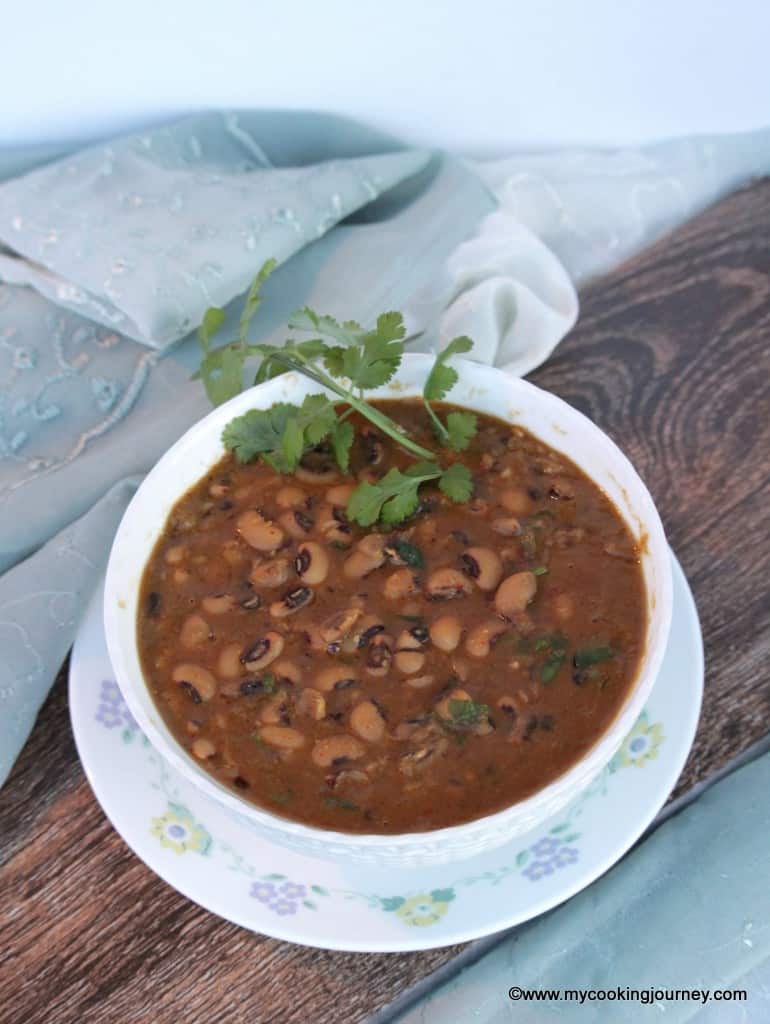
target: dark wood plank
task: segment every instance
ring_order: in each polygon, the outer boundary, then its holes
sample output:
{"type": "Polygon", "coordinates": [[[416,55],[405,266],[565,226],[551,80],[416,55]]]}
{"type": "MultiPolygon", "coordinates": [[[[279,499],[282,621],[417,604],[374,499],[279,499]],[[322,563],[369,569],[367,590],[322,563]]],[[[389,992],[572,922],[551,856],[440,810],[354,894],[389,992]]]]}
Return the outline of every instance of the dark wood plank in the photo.
{"type": "MultiPolygon", "coordinates": [[[[770,714],[768,599],[770,508],[768,457],[770,434],[770,183],[762,182],[731,197],[583,293],[581,323],[533,379],[585,411],[625,449],[649,485],[696,594],[706,639],[707,679],[703,718],[679,791],[704,778],[767,731],[770,714]]],[[[0,1021],[49,1024],[115,1020],[122,1023],[194,1021],[315,1022],[360,1021],[451,957],[456,950],[390,956],[322,953],[254,936],[199,910],[160,881],[129,852],[97,807],[78,763],[69,726],[64,678],[60,676],[9,782],[0,793],[0,935],[0,1021]]]]}

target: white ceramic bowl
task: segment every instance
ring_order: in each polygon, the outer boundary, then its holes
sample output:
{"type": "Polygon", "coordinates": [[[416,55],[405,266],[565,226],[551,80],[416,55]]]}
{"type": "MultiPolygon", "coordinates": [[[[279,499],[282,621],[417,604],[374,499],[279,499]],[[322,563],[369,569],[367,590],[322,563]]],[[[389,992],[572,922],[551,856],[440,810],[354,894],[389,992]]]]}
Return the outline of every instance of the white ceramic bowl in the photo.
{"type": "MultiPolygon", "coordinates": [[[[266,408],[279,401],[300,402],[306,393],[318,392],[318,386],[296,374],[286,374],[237,396],[192,427],[162,458],[145,479],[125,513],[112,548],[106,579],[104,615],[109,654],[117,679],[130,710],[155,749],[187,779],[261,834],[305,853],[380,864],[423,865],[467,857],[500,844],[535,827],[570,801],[608,764],[645,705],[662,661],[670,625],[672,596],[670,556],[660,519],[645,485],[616,445],[582,414],[554,396],[492,367],[459,360],[460,380],[449,397],[454,403],[521,425],[551,447],[565,454],[594,480],[612,500],[641,544],[643,570],[648,602],[648,620],[645,647],[637,679],[616,719],[590,750],[569,770],[532,796],[501,811],[462,825],[427,832],[393,835],[343,834],[291,822],[251,805],[207,774],[173,737],[152,700],[141,671],[136,642],[137,603],[143,570],[172,507],[222,456],[221,430],[230,419],[252,408],[266,408]]],[[[424,355],[406,355],[396,379],[375,394],[379,397],[405,397],[419,395],[433,359],[424,355]]]]}

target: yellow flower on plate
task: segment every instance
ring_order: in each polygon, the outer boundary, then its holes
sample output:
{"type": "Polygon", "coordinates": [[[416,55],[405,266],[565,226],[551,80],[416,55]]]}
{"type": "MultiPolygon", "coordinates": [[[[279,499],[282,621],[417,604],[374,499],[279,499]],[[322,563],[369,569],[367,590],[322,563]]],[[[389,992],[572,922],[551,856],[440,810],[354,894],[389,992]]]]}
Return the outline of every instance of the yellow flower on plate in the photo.
{"type": "Polygon", "coordinates": [[[150,832],[160,840],[161,845],[180,855],[186,852],[196,852],[204,855],[208,853],[213,840],[205,827],[198,823],[184,806],[169,802],[166,813],[160,817],[152,818],[150,832]]]}
{"type": "Polygon", "coordinates": [[[665,738],[662,723],[649,724],[647,712],[643,712],[622,745],[617,757],[618,767],[623,767],[633,765],[640,767],[647,761],[657,758],[659,749],[665,738]]]}
{"type": "Polygon", "coordinates": [[[449,907],[449,903],[454,897],[454,892],[450,889],[436,890],[428,894],[420,894],[407,899],[396,908],[395,912],[407,925],[423,927],[431,925],[439,921],[446,913],[449,907]]]}

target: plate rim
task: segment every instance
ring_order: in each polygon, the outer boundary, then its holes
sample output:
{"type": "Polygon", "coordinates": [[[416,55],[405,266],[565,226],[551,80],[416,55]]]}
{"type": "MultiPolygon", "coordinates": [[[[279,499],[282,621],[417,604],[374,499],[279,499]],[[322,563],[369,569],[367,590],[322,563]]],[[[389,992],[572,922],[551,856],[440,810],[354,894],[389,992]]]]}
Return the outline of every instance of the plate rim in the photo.
{"type": "MultiPolygon", "coordinates": [[[[690,624],[695,657],[693,665],[697,699],[691,702],[689,720],[681,723],[679,753],[674,757],[665,788],[651,810],[639,818],[620,844],[613,847],[611,853],[593,863],[586,875],[538,900],[528,904],[526,909],[495,922],[493,927],[474,926],[456,928],[450,935],[411,930],[390,940],[383,938],[374,943],[365,939],[337,938],[331,934],[322,942],[304,939],[291,930],[282,928],[282,918],[269,919],[267,929],[261,921],[259,929],[244,916],[224,912],[198,893],[193,894],[185,879],[171,880],[169,872],[148,862],[125,831],[117,824],[105,806],[103,788],[91,763],[84,757],[75,708],[81,706],[75,679],[80,662],[86,621],[94,600],[89,603],[74,642],[68,675],[69,716],[78,757],[94,797],[106,819],[135,856],[167,885],[201,908],[252,933],[310,948],[342,952],[369,953],[401,953],[443,948],[502,933],[534,919],[564,903],[594,883],[623,858],[637,842],[662,809],[681,774],[692,748],[702,708],[705,663],[702,631],[696,603],[686,576],[675,554],[670,550],[676,594],[679,582],[687,620],[690,624]]],[[[326,859],[303,854],[309,861],[326,863],[326,859]]],[[[264,843],[273,846],[267,839],[260,839],[264,843]]],[[[103,584],[103,577],[98,584],[99,590],[103,584]]],[[[404,871],[395,867],[394,873],[404,871]]]]}

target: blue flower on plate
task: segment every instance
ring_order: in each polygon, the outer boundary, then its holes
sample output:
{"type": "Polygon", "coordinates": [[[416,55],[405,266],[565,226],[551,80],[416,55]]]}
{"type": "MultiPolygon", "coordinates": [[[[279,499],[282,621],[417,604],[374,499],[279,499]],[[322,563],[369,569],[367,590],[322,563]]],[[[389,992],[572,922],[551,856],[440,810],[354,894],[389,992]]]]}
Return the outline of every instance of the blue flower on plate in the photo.
{"type": "Polygon", "coordinates": [[[553,874],[554,867],[551,861],[547,860],[534,860],[524,869],[523,874],[527,876],[531,881],[537,881],[548,875],[553,874]]]}
{"type": "MultiPolygon", "coordinates": [[[[315,904],[308,898],[308,887],[303,884],[293,882],[280,875],[270,875],[265,878],[252,882],[249,893],[251,897],[266,905],[269,909],[280,916],[295,914],[301,905],[312,910],[317,909],[315,904]]],[[[324,894],[324,890],[317,886],[312,886],[315,893],[324,894]]]]}
{"type": "Polygon", "coordinates": [[[275,885],[271,882],[259,881],[253,883],[250,890],[250,896],[263,903],[269,904],[269,902],[277,897],[277,890],[275,885]]]}
{"type": "Polygon", "coordinates": [[[531,851],[536,857],[547,858],[555,853],[558,849],[560,845],[560,839],[551,836],[547,836],[542,838],[530,847],[531,851]]]}
{"type": "Polygon", "coordinates": [[[112,680],[102,680],[99,696],[99,702],[94,719],[108,729],[123,727],[123,740],[129,743],[139,731],[138,725],[125,702],[121,692],[116,682],[112,680]]]}
{"type": "MultiPolygon", "coordinates": [[[[520,853],[517,859],[517,865],[522,868],[522,874],[532,881],[538,881],[554,872],[577,862],[579,858],[579,849],[571,844],[578,838],[578,834],[571,834],[563,838],[559,835],[551,835],[542,837],[525,850],[520,853]]],[[[567,827],[562,825],[557,831],[567,827]]]]}
{"type": "Polygon", "coordinates": [[[280,894],[287,899],[292,900],[300,900],[306,898],[307,894],[307,890],[304,885],[295,883],[288,880],[279,887],[280,894]]]}
{"type": "Polygon", "coordinates": [[[270,909],[280,916],[284,916],[294,914],[297,912],[297,903],[293,901],[285,899],[277,899],[270,904],[270,909]]]}

